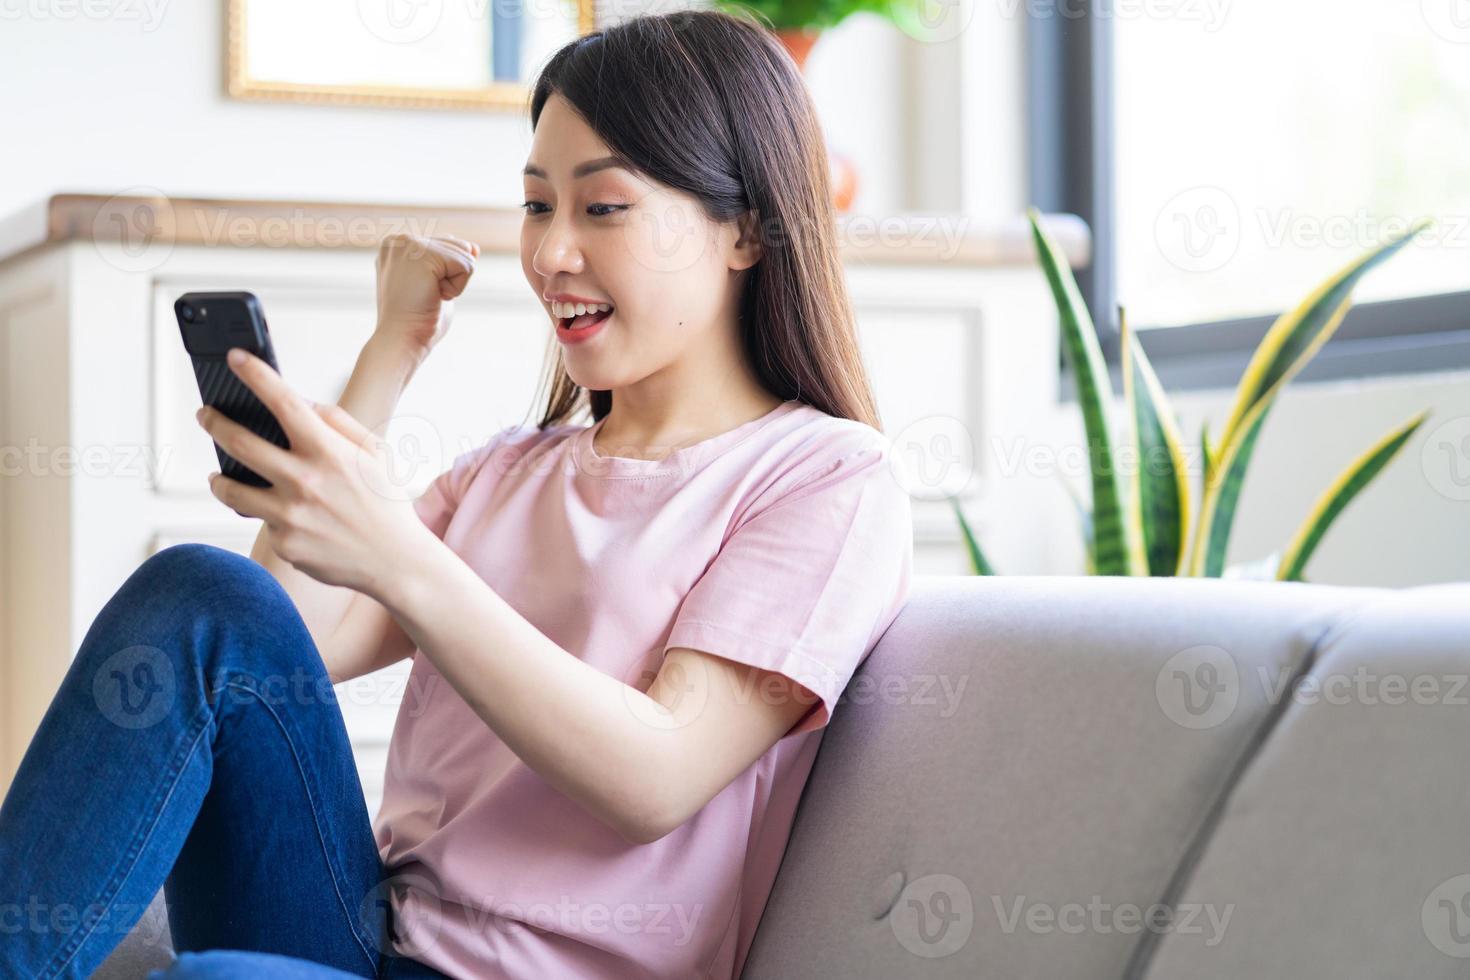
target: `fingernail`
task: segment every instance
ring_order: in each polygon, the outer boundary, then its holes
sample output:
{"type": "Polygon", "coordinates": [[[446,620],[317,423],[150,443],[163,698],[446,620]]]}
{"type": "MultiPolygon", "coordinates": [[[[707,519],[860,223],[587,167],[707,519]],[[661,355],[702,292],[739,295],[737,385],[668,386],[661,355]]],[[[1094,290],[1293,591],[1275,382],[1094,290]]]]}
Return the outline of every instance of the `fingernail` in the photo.
{"type": "Polygon", "coordinates": [[[238,366],[244,363],[245,359],[245,352],[239,348],[230,348],[227,354],[227,361],[234,366],[238,366]]]}
{"type": "Polygon", "coordinates": [[[196,412],[196,421],[203,421],[207,412],[207,406],[199,408],[196,412]]]}

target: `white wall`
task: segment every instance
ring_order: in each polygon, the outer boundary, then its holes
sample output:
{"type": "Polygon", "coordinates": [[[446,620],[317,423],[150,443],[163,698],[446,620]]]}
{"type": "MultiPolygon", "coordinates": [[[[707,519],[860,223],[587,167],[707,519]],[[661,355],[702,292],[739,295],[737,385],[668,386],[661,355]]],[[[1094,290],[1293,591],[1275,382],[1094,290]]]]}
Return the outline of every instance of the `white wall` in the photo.
{"type": "MultiPolygon", "coordinates": [[[[134,187],[155,188],[168,195],[465,205],[517,206],[522,200],[520,171],[530,146],[530,120],[518,113],[293,105],[232,100],[224,95],[224,0],[185,2],[178,0],[98,0],[97,6],[119,12],[107,18],[62,15],[83,5],[68,0],[8,0],[0,5],[0,110],[6,150],[0,187],[0,217],[59,191],[118,193],[134,187]]],[[[808,61],[808,78],[831,143],[854,157],[864,177],[854,209],[883,214],[903,207],[910,196],[902,141],[883,137],[900,129],[902,87],[892,73],[906,65],[901,50],[917,44],[872,14],[854,15],[821,39],[808,61]]]]}

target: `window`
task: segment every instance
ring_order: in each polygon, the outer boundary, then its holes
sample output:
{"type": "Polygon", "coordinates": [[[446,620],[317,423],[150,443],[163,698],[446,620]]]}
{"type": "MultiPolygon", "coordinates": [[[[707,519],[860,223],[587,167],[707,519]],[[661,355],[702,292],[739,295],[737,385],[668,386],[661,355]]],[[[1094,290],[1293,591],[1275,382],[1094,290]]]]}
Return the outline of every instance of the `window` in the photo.
{"type": "Polygon", "coordinates": [[[1366,277],[1355,292],[1355,309],[1304,377],[1470,365],[1470,245],[1470,0],[1095,0],[1032,9],[1027,23],[1031,81],[1030,123],[1076,157],[1090,157],[1085,169],[1036,157],[1045,144],[1032,139],[1032,187],[1043,208],[1078,212],[1093,225],[1098,264],[1083,285],[1111,358],[1116,359],[1115,303],[1123,303],[1166,384],[1231,384],[1271,321],[1339,267],[1420,218],[1435,221],[1410,247],[1366,277]]]}

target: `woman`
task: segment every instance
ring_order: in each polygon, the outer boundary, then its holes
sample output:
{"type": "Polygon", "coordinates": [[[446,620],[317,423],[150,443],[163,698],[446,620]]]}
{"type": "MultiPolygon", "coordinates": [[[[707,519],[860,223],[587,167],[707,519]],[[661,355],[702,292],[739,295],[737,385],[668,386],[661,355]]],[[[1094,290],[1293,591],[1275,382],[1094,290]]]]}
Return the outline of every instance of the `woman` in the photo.
{"type": "Polygon", "coordinates": [[[202,544],[175,545],[145,560],[94,621],[0,811],[0,907],[44,906],[6,944],[10,976],[85,976],[117,943],[164,881],[178,962],[158,976],[738,977],[768,896],[821,734],[847,682],[907,599],[912,559],[910,502],[890,469],[843,285],[821,134],[796,66],[762,25],[726,14],[686,11],[638,18],[568,44],[547,63],[533,90],[521,252],[524,275],[550,316],[559,349],[545,415],[462,454],[412,503],[387,492],[388,461],[371,438],[447,327],[446,307],[472,275],[478,249],[456,239],[390,238],[379,252],[379,323],[338,406],[310,405],[254,357],[233,367],[281,421],[292,447],[285,452],[218,416],[201,421],[210,436],[273,484],[262,490],[213,475],[213,495],[264,524],[251,559],[202,544]],[[382,806],[370,823],[332,686],[413,657],[390,747],[382,806]],[[53,914],[65,904],[95,909],[90,919],[53,914]],[[569,423],[586,398],[594,422],[569,423]]]}

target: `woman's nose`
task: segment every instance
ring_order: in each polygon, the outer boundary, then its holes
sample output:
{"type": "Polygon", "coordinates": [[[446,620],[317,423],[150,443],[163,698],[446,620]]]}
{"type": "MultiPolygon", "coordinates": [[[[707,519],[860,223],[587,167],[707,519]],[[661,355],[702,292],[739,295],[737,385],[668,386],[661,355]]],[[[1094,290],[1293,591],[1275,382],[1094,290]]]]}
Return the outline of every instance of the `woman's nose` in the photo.
{"type": "Polygon", "coordinates": [[[552,278],[557,272],[578,273],[582,271],[583,258],[579,246],[570,230],[553,219],[537,245],[532,261],[533,269],[544,278],[552,278]]]}

